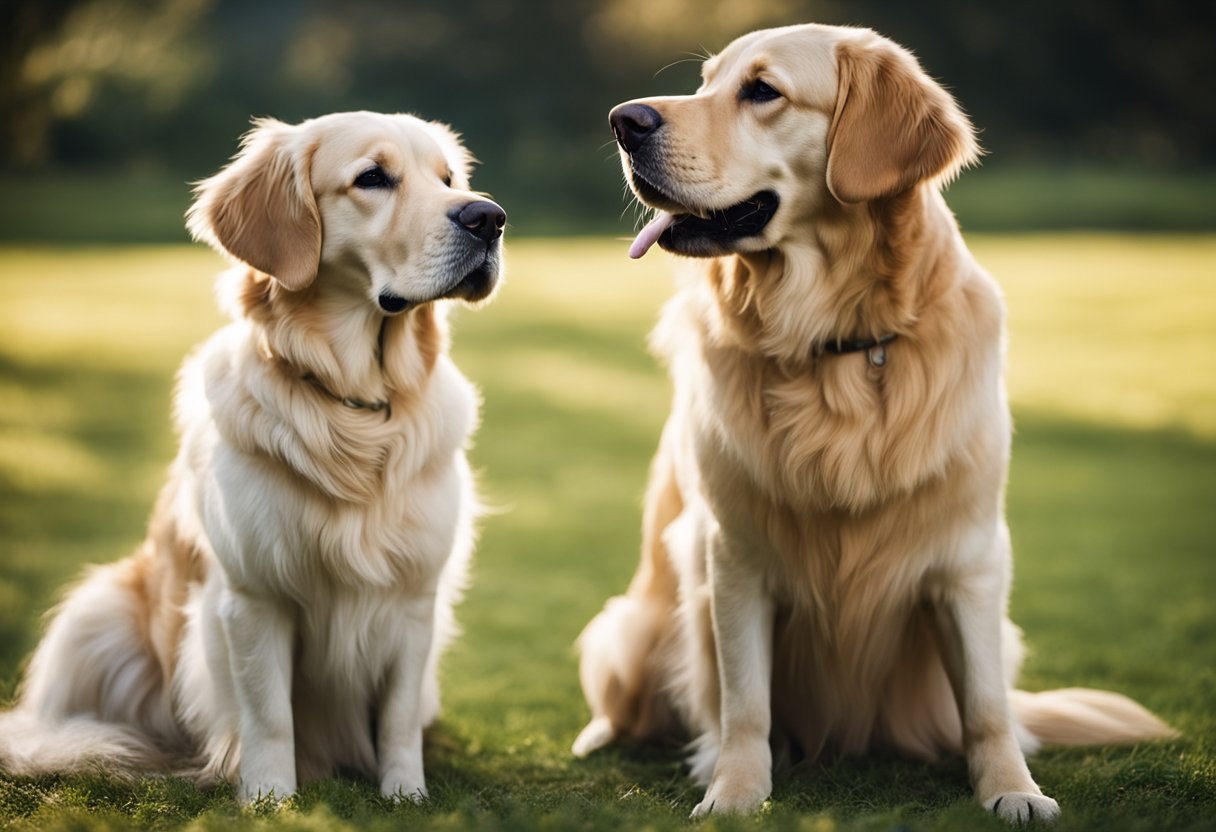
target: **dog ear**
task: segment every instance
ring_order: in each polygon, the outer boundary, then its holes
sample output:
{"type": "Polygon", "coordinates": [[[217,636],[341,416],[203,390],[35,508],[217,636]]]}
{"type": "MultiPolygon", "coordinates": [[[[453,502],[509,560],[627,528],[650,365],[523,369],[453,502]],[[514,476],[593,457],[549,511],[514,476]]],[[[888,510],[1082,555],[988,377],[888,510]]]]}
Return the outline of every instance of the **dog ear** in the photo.
{"type": "Polygon", "coordinates": [[[315,147],[304,146],[298,139],[295,128],[272,119],[255,120],[253,129],[243,137],[240,150],[228,167],[195,186],[195,201],[187,214],[187,226],[195,238],[275,278],[288,290],[299,290],[311,284],[318,272],[321,246],[320,217],[310,181],[311,160],[315,147]]]}
{"type": "Polygon", "coordinates": [[[858,203],[900,193],[926,180],[947,180],[978,159],[981,153],[970,121],[947,92],[921,69],[911,54],[887,40],[876,37],[868,43],[848,41],[838,44],[836,52],[839,82],[835,112],[828,134],[827,186],[836,199],[844,203],[858,203]]]}

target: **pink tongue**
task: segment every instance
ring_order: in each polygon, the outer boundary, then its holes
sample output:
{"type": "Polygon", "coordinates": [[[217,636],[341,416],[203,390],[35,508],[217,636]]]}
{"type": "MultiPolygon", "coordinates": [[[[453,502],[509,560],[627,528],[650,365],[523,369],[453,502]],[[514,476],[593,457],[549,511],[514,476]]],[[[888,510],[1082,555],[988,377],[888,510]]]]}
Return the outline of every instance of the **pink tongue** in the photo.
{"type": "Polygon", "coordinates": [[[673,214],[663,211],[659,211],[654,218],[640,231],[630,247],[628,254],[631,259],[640,259],[655,244],[661,235],[673,222],[675,218],[673,214]]]}

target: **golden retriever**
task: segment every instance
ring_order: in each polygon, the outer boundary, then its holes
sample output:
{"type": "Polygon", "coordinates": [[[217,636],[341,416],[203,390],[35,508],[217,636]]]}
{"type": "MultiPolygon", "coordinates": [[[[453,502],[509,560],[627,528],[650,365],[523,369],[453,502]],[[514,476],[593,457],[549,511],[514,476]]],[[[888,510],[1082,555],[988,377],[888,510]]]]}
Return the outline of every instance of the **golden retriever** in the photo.
{"type": "Polygon", "coordinates": [[[685,731],[694,737],[690,774],[708,789],[693,813],[754,811],[770,794],[773,762],[885,748],[922,759],[947,751],[965,752],[977,800],[1009,821],[1055,818],[1059,809],[1031,779],[1023,754],[1043,742],[1114,742],[1168,736],[1172,731],[1140,706],[1117,694],[1077,689],[1034,694],[1012,690],[1021,655],[1019,633],[1005,615],[1012,563],[1002,501],[1012,432],[1003,384],[1003,305],[998,287],[970,255],[938,186],[977,159],[978,149],[968,118],[904,49],[866,29],[806,25],[749,33],[706,62],[697,94],[629,101],[610,113],[628,182],[640,200],[657,211],[629,252],[641,257],[652,244],[690,257],[680,290],[665,308],[653,342],[669,364],[675,399],[653,463],[646,500],[641,564],[625,595],[611,599],[580,635],[581,683],[593,717],[572,748],[580,757],[616,739],[643,740],[685,731]]]}
{"type": "Polygon", "coordinates": [[[464,449],[477,421],[478,394],[446,356],[445,297],[476,302],[491,295],[499,275],[504,212],[468,187],[470,156],[447,127],[408,116],[360,112],[329,115],[296,125],[258,120],[231,165],[198,186],[188,223],[192,233],[239,263],[222,282],[234,322],[212,336],[183,366],[175,406],[181,448],[150,521],[147,539],[129,559],[91,570],[58,607],[26,671],[15,709],[0,716],[0,769],[21,774],[100,768],[186,772],[203,781],[238,780],[238,799],[285,798],[301,783],[348,769],[375,779],[384,795],[417,801],[426,795],[421,733],[440,707],[436,663],[454,633],[452,607],[461,592],[472,545],[476,505],[464,449]]]}

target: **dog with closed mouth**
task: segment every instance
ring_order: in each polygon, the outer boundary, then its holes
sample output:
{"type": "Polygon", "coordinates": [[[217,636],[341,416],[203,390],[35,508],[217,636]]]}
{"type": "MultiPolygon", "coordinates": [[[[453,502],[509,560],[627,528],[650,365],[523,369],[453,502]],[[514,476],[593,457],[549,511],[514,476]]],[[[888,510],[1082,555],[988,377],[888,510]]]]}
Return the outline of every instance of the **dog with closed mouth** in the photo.
{"type": "Polygon", "coordinates": [[[691,776],[708,789],[692,814],[753,811],[770,795],[774,763],[883,749],[926,760],[948,751],[965,754],[977,800],[1010,822],[1054,818],[1060,809],[1033,781],[1023,755],[1041,744],[1126,742],[1171,736],[1171,730],[1143,707],[1117,694],[1080,688],[1029,694],[1014,687],[1022,652],[1019,632],[1006,616],[1012,549],[1002,507],[1012,431],[1003,383],[1004,311],[998,286],[970,255],[939,186],[978,158],[972,125],[950,95],[903,48],[867,29],[806,25],[749,33],[706,61],[696,94],[628,101],[609,115],[630,187],[655,214],[628,252],[638,258],[655,244],[686,259],[680,286],[652,337],[674,380],[673,405],[653,463],[644,511],[642,561],[625,595],[611,599],[580,635],[580,677],[592,717],[572,749],[580,757],[612,741],[692,735],[691,776]]]}
{"type": "Polygon", "coordinates": [[[176,772],[205,782],[237,781],[240,801],[286,797],[302,783],[346,769],[374,779],[386,796],[417,801],[426,796],[422,731],[439,710],[437,662],[455,632],[453,609],[464,585],[477,509],[465,448],[477,422],[478,394],[447,357],[446,298],[479,303],[492,293],[500,275],[505,212],[468,186],[471,157],[448,127],[409,116],[358,112],[323,116],[297,125],[258,120],[231,165],[198,186],[188,223],[192,233],[238,263],[223,279],[222,295],[235,321],[212,336],[182,367],[175,404],[181,447],[153,513],[145,542],[126,560],[92,569],[56,609],[25,673],[15,708],[0,715],[0,769],[19,775],[83,770],[176,772]]]}

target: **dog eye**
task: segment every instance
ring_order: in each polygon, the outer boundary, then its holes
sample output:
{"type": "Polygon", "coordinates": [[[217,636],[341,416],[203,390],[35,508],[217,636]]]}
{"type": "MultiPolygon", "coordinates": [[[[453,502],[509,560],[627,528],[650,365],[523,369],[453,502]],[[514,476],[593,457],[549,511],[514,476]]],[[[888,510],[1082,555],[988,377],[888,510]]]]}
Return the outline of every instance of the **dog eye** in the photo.
{"type": "Polygon", "coordinates": [[[758,79],[745,84],[742,89],[739,97],[744,100],[760,103],[771,101],[782,97],[781,93],[765,82],[758,79]]]}
{"type": "Polygon", "coordinates": [[[378,164],[364,171],[358,175],[354,181],[354,186],[359,188],[370,189],[391,187],[393,183],[385,171],[378,164]]]}
{"type": "Polygon", "coordinates": [[[446,187],[451,187],[452,183],[452,176],[450,172],[447,172],[444,176],[442,181],[446,187]]]}

